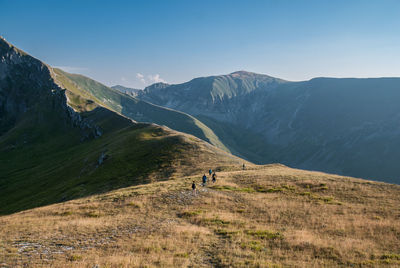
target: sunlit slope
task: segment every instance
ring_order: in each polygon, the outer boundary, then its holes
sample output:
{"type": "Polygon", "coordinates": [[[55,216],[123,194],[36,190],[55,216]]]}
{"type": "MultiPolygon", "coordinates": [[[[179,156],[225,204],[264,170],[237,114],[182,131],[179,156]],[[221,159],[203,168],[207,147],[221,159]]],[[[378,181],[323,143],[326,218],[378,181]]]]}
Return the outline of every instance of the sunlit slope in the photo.
{"type": "Polygon", "coordinates": [[[56,81],[70,92],[86,97],[101,105],[132,119],[139,122],[149,122],[167,126],[172,129],[193,135],[211,143],[219,148],[229,152],[225,145],[219,139],[211,129],[194,117],[187,114],[170,109],[151,104],[147,102],[139,100],[108,87],[98,82],[84,76],[76,74],[70,74],[59,69],[54,69],[56,81]]]}
{"type": "Polygon", "coordinates": [[[184,174],[193,170],[206,169],[207,163],[216,161],[223,165],[225,160],[228,165],[239,161],[193,137],[186,137],[156,126],[144,124],[133,124],[125,121],[118,116],[110,116],[109,111],[100,108],[89,113],[86,118],[91,120],[95,120],[104,131],[103,136],[83,141],[79,131],[74,129],[64,128],[56,123],[57,118],[46,118],[47,122],[52,125],[19,125],[0,142],[0,160],[2,164],[0,168],[1,180],[0,213],[7,213],[33,207],[75,198],[122,187],[150,182],[154,180],[165,180],[176,174],[184,174]],[[22,144],[12,145],[27,133],[31,138],[22,144]],[[105,125],[115,127],[109,131],[105,125]]]}
{"type": "Polygon", "coordinates": [[[0,40],[0,84],[0,214],[4,214],[102,192],[117,188],[160,180],[166,180],[173,176],[202,169],[217,162],[221,165],[237,165],[241,160],[195,137],[152,124],[137,123],[109,109],[89,93],[69,85],[67,90],[62,88],[53,80],[54,76],[53,70],[45,64],[21,51],[1,38],[0,40]]]}
{"type": "Polygon", "coordinates": [[[245,171],[237,169],[217,171],[217,182],[205,188],[200,187],[196,196],[191,192],[191,184],[194,179],[199,186],[202,173],[194,173],[186,177],[116,190],[108,193],[32,210],[0,218],[1,227],[0,231],[0,259],[9,266],[28,264],[32,266],[85,267],[97,265],[101,267],[400,267],[400,224],[398,220],[400,213],[400,186],[326,174],[292,169],[280,165],[254,166],[248,165],[245,171]]]}

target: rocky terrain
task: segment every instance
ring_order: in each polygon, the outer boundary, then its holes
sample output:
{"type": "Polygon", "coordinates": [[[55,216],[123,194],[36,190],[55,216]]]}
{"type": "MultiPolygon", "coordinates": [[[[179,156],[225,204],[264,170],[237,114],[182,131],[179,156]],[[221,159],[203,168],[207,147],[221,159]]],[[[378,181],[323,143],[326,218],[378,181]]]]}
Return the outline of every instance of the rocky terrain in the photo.
{"type": "Polygon", "coordinates": [[[44,120],[48,109],[52,112],[59,115],[65,125],[74,125],[81,129],[82,138],[95,137],[101,136],[101,130],[94,124],[88,120],[83,119],[80,114],[75,112],[67,103],[67,98],[64,91],[52,78],[52,68],[32,57],[10,44],[2,38],[0,40],[0,53],[1,57],[0,68],[0,111],[2,115],[0,119],[0,135],[7,132],[18,124],[22,117],[27,115],[34,116],[39,123],[44,120]]]}

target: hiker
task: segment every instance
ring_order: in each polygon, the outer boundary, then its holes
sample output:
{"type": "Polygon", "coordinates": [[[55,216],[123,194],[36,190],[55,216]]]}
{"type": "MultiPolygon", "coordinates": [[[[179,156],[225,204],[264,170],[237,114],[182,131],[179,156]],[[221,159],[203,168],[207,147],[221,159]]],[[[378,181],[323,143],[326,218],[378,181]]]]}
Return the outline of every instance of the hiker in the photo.
{"type": "Polygon", "coordinates": [[[202,182],[204,183],[202,183],[203,187],[206,185],[207,179],[206,175],[204,174],[202,178],[202,182]]]}
{"type": "Polygon", "coordinates": [[[212,171],[212,169],[209,169],[209,174],[211,177],[212,171]]]}
{"type": "Polygon", "coordinates": [[[212,182],[215,183],[216,181],[216,175],[215,171],[212,175],[212,182]]]}
{"type": "Polygon", "coordinates": [[[195,181],[193,181],[192,186],[193,193],[196,194],[196,186],[195,181]]]}
{"type": "Polygon", "coordinates": [[[245,164],[243,162],[243,170],[245,170],[245,164]]]}

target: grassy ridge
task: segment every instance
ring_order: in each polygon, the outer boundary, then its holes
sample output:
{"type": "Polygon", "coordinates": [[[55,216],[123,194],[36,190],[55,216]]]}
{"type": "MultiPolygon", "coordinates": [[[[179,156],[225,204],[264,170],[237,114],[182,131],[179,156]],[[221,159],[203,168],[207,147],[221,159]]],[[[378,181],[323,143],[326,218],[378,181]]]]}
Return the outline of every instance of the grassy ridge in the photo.
{"type": "Polygon", "coordinates": [[[139,100],[115,90],[84,76],[76,74],[70,74],[59,69],[54,69],[56,80],[69,91],[77,95],[80,95],[86,98],[91,99],[97,103],[112,110],[139,122],[150,122],[167,126],[175,130],[194,135],[214,145],[223,150],[229,152],[228,148],[223,144],[211,129],[197,119],[187,114],[158,106],[139,100]]]}
{"type": "Polygon", "coordinates": [[[59,202],[127,186],[150,182],[154,180],[165,180],[177,173],[181,174],[202,168],[210,162],[217,162],[223,165],[241,161],[191,136],[187,137],[158,126],[146,124],[137,124],[128,119],[106,109],[102,107],[98,107],[90,111],[80,113],[83,120],[94,123],[103,133],[101,137],[83,139],[82,130],[78,127],[71,126],[70,122],[56,111],[44,104],[38,106],[36,111],[25,115],[10,131],[0,137],[0,204],[0,214],[8,214],[13,212],[44,205],[59,202]]]}
{"type": "Polygon", "coordinates": [[[59,118],[48,115],[46,124],[42,125],[32,124],[32,118],[22,122],[18,125],[1,140],[0,164],[0,189],[1,193],[0,198],[0,214],[5,214],[21,210],[89,195],[131,185],[149,182],[153,180],[167,179],[176,172],[183,172],[178,168],[190,170],[200,168],[206,161],[230,161],[230,157],[221,152],[217,153],[211,148],[206,150],[199,140],[192,138],[185,138],[162,128],[146,124],[133,124],[129,121],[103,108],[98,108],[92,111],[82,114],[84,118],[94,121],[105,131],[101,137],[82,141],[80,132],[76,129],[63,126],[63,122],[58,122],[59,118]],[[197,160],[196,166],[191,162],[192,158],[197,160]],[[202,159],[202,154],[206,154],[208,159],[202,159]],[[21,136],[25,136],[26,140],[21,140],[21,136]]]}
{"type": "MultiPolygon", "coordinates": [[[[80,134],[78,130],[68,128],[57,122],[58,118],[47,117],[47,124],[41,125],[33,125],[23,122],[17,126],[2,143],[4,149],[0,153],[0,161],[5,164],[0,166],[1,182],[1,189],[0,202],[7,205],[1,206],[0,213],[9,213],[15,211],[74,198],[133,184],[142,183],[147,176],[168,164],[170,160],[174,159],[175,147],[179,141],[171,137],[161,129],[146,125],[134,125],[104,109],[100,108],[83,116],[95,120],[103,127],[110,126],[102,137],[82,142],[80,134]],[[14,146],[22,133],[30,133],[26,141],[19,145],[14,146]],[[99,159],[103,153],[107,159],[99,166],[99,159]]],[[[169,170],[167,166],[165,172],[169,170]]]]}
{"type": "Polygon", "coordinates": [[[83,76],[68,74],[56,69],[52,69],[40,61],[18,51],[11,45],[0,39],[0,54],[4,55],[1,65],[6,71],[6,79],[0,79],[1,102],[8,104],[2,106],[0,132],[0,214],[6,214],[35,207],[108,191],[119,188],[169,178],[175,174],[183,174],[197,170],[211,162],[217,162],[223,165],[241,161],[194,137],[151,124],[139,124],[119,114],[138,114],[147,112],[152,116],[160,118],[159,122],[175,123],[183,129],[187,128],[205,139],[213,133],[203,132],[201,123],[187,115],[151,105],[129,97],[83,76]]]}
{"type": "Polygon", "coordinates": [[[397,219],[400,214],[400,186],[292,169],[279,165],[257,166],[248,165],[245,171],[236,169],[217,172],[217,182],[206,188],[201,187],[195,196],[190,189],[192,180],[200,183],[202,173],[194,173],[190,176],[162,182],[130,187],[99,195],[36,209],[0,218],[0,259],[10,266],[29,264],[33,266],[82,267],[97,265],[101,267],[298,267],[398,267],[400,263],[400,225],[397,219]]]}

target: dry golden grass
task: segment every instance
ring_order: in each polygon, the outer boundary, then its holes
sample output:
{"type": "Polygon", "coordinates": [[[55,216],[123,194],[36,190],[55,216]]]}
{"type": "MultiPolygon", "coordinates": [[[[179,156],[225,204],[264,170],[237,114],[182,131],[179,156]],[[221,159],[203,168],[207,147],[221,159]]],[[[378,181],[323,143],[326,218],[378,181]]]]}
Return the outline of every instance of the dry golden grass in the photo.
{"type": "Polygon", "coordinates": [[[279,165],[251,166],[244,171],[233,168],[218,172],[217,184],[203,188],[199,186],[201,174],[117,190],[109,193],[40,208],[0,217],[0,267],[121,267],[205,267],[209,266],[222,267],[338,267],[374,267],[378,266],[395,267],[400,266],[400,186],[292,169],[279,165]],[[200,189],[195,196],[190,190],[191,180],[196,180],[200,189]]]}

